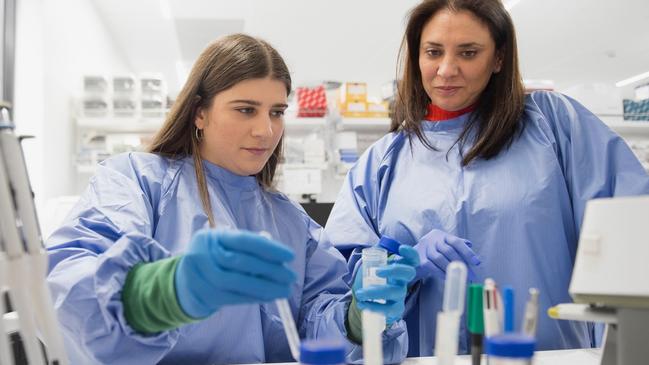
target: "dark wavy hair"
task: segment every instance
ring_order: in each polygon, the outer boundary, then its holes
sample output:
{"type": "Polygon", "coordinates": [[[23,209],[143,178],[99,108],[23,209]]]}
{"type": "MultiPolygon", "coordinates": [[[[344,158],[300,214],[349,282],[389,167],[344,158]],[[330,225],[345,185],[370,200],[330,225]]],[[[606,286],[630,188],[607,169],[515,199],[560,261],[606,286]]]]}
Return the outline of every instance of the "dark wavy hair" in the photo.
{"type": "Polygon", "coordinates": [[[431,101],[423,87],[419,64],[421,33],[428,21],[441,10],[447,9],[454,12],[467,11],[471,13],[487,26],[494,42],[497,54],[502,58],[502,66],[500,72],[493,74],[478,100],[475,111],[457,140],[461,152],[470,135],[474,135],[473,145],[466,155],[462,155],[462,165],[465,166],[477,158],[489,159],[498,155],[502,149],[510,146],[519,130],[523,128],[520,121],[524,110],[524,87],[518,64],[518,55],[515,32],[512,20],[500,0],[425,0],[409,12],[407,27],[399,54],[398,73],[402,75],[399,82],[391,128],[392,132],[402,130],[407,133],[410,139],[414,135],[430,149],[436,149],[422,132],[421,123],[427,112],[427,106],[431,101]]]}

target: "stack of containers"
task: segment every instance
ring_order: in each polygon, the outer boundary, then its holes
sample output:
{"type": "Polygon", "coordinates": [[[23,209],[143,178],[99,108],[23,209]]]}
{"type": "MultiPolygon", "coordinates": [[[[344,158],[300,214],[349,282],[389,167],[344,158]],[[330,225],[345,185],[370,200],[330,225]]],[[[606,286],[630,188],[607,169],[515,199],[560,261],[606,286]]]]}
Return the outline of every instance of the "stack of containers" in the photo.
{"type": "Polygon", "coordinates": [[[104,76],[94,75],[84,75],[83,86],[82,111],[84,116],[89,117],[104,117],[108,115],[109,99],[109,89],[107,80],[104,76]]]}
{"type": "Polygon", "coordinates": [[[141,104],[141,111],[142,117],[163,117],[166,109],[166,100],[167,94],[166,89],[166,85],[162,77],[154,75],[145,75],[140,78],[141,104]]]}
{"type": "Polygon", "coordinates": [[[345,174],[354,163],[358,160],[359,156],[357,141],[357,133],[353,131],[345,131],[343,132],[338,132],[335,137],[335,142],[336,152],[338,156],[338,173],[345,174]]]}
{"type": "Polygon", "coordinates": [[[298,87],[296,91],[298,102],[298,112],[297,117],[324,117],[327,110],[327,101],[324,85],[320,85],[312,88],[308,87],[298,87]]]}
{"type": "Polygon", "coordinates": [[[366,83],[356,82],[348,82],[341,85],[339,89],[338,108],[342,117],[366,117],[368,109],[367,106],[367,87],[366,83]]]}
{"type": "Polygon", "coordinates": [[[122,116],[131,117],[135,115],[137,107],[136,80],[134,76],[115,76],[113,79],[113,114],[116,116],[122,116]]]}

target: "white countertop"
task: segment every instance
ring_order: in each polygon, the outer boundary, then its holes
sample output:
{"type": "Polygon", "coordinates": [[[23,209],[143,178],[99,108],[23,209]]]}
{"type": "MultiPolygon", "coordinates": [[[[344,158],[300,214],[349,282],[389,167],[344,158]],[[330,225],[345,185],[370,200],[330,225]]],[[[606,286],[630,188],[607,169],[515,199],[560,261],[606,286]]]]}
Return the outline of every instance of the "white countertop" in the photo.
{"type": "MultiPolygon", "coordinates": [[[[601,349],[576,349],[572,350],[538,351],[535,354],[533,364],[536,365],[597,365],[600,363],[601,349]]],[[[435,357],[420,357],[418,358],[408,358],[401,364],[406,365],[437,365],[437,361],[435,357]]],[[[455,365],[471,365],[471,360],[470,355],[463,355],[456,358],[455,365]]],[[[487,364],[486,359],[483,354],[482,364],[487,364]]]]}
{"type": "MultiPolygon", "coordinates": [[[[569,350],[539,351],[535,353],[533,364],[536,365],[597,365],[600,363],[601,349],[573,349],[569,350]]],[[[408,358],[401,364],[406,365],[437,365],[437,361],[435,357],[419,357],[417,358],[408,358]]],[[[471,360],[470,355],[462,355],[456,357],[455,365],[471,365],[471,360]]],[[[295,364],[297,363],[277,363],[273,365],[282,365],[295,364]]],[[[486,359],[483,354],[482,364],[487,365],[486,359]]]]}

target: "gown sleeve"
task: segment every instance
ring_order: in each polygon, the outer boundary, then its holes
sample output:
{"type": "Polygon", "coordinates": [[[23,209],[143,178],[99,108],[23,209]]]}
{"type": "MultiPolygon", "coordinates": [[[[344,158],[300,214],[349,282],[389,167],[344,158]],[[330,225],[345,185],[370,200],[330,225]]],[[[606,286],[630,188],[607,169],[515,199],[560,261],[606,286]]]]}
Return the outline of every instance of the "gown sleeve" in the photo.
{"type": "MultiPolygon", "coordinates": [[[[46,242],[49,255],[49,273],[47,279],[57,314],[62,327],[67,349],[73,362],[84,363],[156,363],[172,348],[179,336],[179,329],[162,332],[153,336],[142,336],[129,326],[124,316],[121,292],[127,273],[135,264],[161,260],[171,255],[159,242],[151,238],[154,230],[154,214],[162,191],[161,178],[148,181],[138,172],[130,155],[120,155],[99,166],[96,174],[85,191],[60,228],[55,231],[46,242]]],[[[158,172],[162,173],[166,169],[162,166],[158,172]]]]}
{"type": "Polygon", "coordinates": [[[555,146],[571,199],[576,232],[580,232],[581,224],[587,200],[606,197],[640,195],[649,194],[649,176],[624,140],[603,123],[599,118],[574,99],[557,93],[543,92],[535,92],[532,97],[544,115],[553,134],[557,145],[555,146]]]}

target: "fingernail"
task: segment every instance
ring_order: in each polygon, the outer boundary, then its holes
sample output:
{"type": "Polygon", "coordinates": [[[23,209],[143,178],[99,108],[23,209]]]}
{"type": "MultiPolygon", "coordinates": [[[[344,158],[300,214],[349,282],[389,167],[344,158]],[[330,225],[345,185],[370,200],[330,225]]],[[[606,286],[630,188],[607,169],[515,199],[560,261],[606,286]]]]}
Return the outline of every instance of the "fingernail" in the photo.
{"type": "Polygon", "coordinates": [[[470,248],[472,248],[473,245],[472,242],[471,242],[467,240],[465,240],[465,244],[470,248]]]}
{"type": "Polygon", "coordinates": [[[481,260],[476,256],[475,255],[472,259],[472,264],[475,266],[477,266],[481,264],[481,260]]]}

